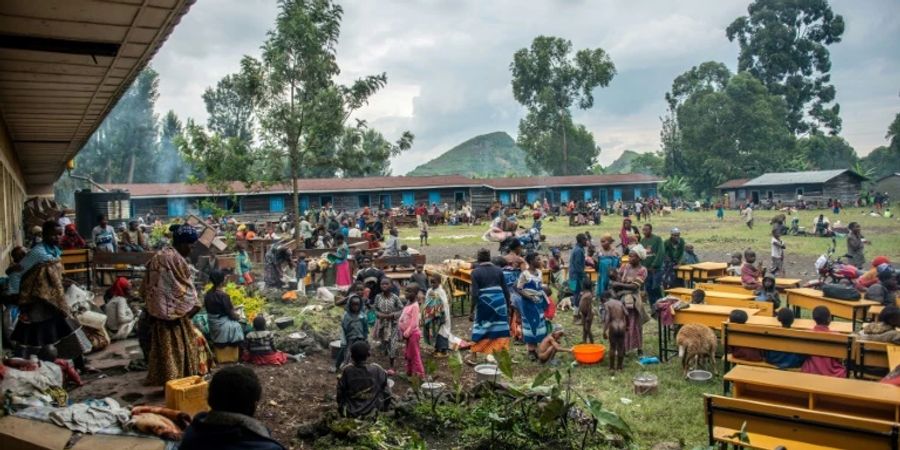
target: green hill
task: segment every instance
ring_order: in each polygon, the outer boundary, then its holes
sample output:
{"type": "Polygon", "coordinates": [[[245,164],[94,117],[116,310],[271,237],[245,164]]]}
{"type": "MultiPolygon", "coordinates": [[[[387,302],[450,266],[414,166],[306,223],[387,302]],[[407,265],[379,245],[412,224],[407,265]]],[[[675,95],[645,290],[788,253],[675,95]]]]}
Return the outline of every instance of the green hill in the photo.
{"type": "Polygon", "coordinates": [[[416,168],[406,175],[411,176],[446,175],[456,174],[471,177],[527,176],[532,174],[526,163],[526,154],[506,132],[494,132],[474,137],[458,145],[432,160],[416,168]]]}
{"type": "Polygon", "coordinates": [[[636,159],[643,155],[642,154],[631,150],[625,150],[615,161],[605,168],[605,173],[612,174],[622,174],[635,173],[652,174],[653,172],[648,167],[636,166],[636,159]]]}

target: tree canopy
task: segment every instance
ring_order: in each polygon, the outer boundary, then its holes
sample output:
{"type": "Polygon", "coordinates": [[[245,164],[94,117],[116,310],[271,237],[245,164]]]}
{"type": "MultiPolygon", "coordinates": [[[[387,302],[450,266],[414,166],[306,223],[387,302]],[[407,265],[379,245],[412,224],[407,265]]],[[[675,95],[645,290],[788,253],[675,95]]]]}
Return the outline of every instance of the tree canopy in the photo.
{"type": "Polygon", "coordinates": [[[589,109],[594,105],[593,90],[599,86],[606,87],[617,72],[613,62],[603,49],[581,49],[571,56],[572,43],[562,38],[538,35],[533,41],[530,48],[523,48],[515,52],[511,65],[513,94],[515,99],[528,109],[527,116],[520,121],[518,143],[526,152],[529,168],[536,172],[542,169],[554,175],[587,174],[600,151],[584,126],[573,124],[570,109],[575,104],[581,109],[589,109]]]}
{"type": "Polygon", "coordinates": [[[812,133],[811,135],[799,139],[797,143],[799,152],[808,163],[810,169],[822,170],[837,169],[845,169],[853,166],[859,159],[855,151],[844,138],[837,136],[825,135],[821,133],[812,133]]]}
{"type": "Polygon", "coordinates": [[[728,26],[726,33],[729,40],[738,42],[740,49],[738,61],[738,70],[748,72],[763,82],[771,92],[782,97],[786,103],[788,113],[787,118],[791,131],[798,134],[824,129],[835,135],[841,130],[840,106],[835,102],[835,89],[830,80],[831,61],[828,45],[840,42],[845,26],[843,16],[834,14],[827,0],[756,0],[748,6],[748,15],[737,18],[728,26]]]}

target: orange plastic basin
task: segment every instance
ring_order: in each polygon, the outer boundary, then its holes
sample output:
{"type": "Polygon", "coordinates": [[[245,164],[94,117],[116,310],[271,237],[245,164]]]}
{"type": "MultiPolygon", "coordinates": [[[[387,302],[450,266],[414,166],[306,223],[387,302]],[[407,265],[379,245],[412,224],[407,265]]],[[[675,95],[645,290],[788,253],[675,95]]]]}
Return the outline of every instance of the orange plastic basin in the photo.
{"type": "Polygon", "coordinates": [[[576,361],[582,364],[595,364],[603,360],[605,353],[605,346],[598,344],[578,344],[573,347],[572,352],[576,361]]]}

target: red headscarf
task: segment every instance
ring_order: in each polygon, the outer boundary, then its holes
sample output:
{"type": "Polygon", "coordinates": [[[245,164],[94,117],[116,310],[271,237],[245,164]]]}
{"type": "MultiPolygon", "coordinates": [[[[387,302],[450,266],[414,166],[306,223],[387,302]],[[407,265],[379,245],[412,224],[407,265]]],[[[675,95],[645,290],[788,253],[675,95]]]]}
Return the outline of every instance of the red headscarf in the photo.
{"type": "Polygon", "coordinates": [[[82,249],[86,247],[86,244],[84,240],[78,233],[75,224],[71,223],[65,226],[65,232],[60,241],[60,245],[63,250],[82,249]]]}
{"type": "Polygon", "coordinates": [[[129,280],[124,277],[118,277],[113,285],[109,288],[109,292],[112,297],[126,297],[127,293],[131,289],[131,284],[129,280]]]}
{"type": "Polygon", "coordinates": [[[890,264],[890,261],[888,257],[884,256],[878,256],[873,259],[872,264],[872,268],[876,268],[882,264],[890,264]]]}

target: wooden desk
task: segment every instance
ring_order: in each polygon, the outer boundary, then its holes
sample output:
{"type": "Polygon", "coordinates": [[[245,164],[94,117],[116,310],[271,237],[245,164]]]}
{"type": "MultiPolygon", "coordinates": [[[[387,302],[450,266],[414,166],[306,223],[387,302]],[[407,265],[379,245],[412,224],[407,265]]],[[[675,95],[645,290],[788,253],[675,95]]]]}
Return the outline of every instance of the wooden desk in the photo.
{"type": "Polygon", "coordinates": [[[887,372],[893,369],[888,360],[888,347],[892,345],[886,342],[857,339],[853,341],[852,358],[854,365],[854,376],[857,378],[863,378],[867,376],[875,376],[878,380],[887,372]]]}
{"type": "Polygon", "coordinates": [[[593,268],[586,268],[585,271],[586,274],[593,283],[596,283],[598,279],[598,272],[593,268]]]}
{"type": "MultiPolygon", "coordinates": [[[[802,279],[784,278],[776,278],[776,288],[780,290],[795,288],[799,288],[802,279]]],[[[741,277],[735,276],[723,276],[715,279],[715,282],[720,284],[737,285],[742,285],[741,277]]]]}
{"type": "MultiPolygon", "coordinates": [[[[705,298],[717,298],[733,300],[755,301],[755,296],[751,294],[744,294],[719,291],[704,291],[705,298]]],[[[687,288],[672,288],[665,291],[668,294],[680,298],[685,301],[690,302],[692,294],[694,290],[687,288]]]]}
{"type": "Polygon", "coordinates": [[[412,276],[414,272],[412,271],[387,271],[384,276],[392,280],[399,281],[404,281],[409,280],[412,276]]]}
{"type": "Polygon", "coordinates": [[[892,344],[886,345],[888,364],[889,364],[889,368],[893,368],[900,364],[900,346],[892,344]]]}
{"type": "Polygon", "coordinates": [[[707,283],[697,283],[694,287],[708,292],[712,291],[717,292],[726,292],[742,294],[749,295],[754,295],[753,291],[744,288],[740,285],[727,284],[707,283]]]}
{"type": "Polygon", "coordinates": [[[457,271],[455,275],[463,281],[467,283],[471,284],[471,278],[472,270],[474,269],[465,269],[459,268],[461,269],[457,269],[457,271]]]}
{"type": "MultiPolygon", "coordinates": [[[[737,309],[745,311],[748,316],[754,316],[759,311],[758,309],[738,308],[726,306],[706,305],[690,305],[690,307],[676,312],[674,318],[674,325],[683,325],[691,323],[697,323],[705,325],[717,331],[721,330],[723,322],[727,321],[731,312],[737,309]]],[[[659,353],[661,361],[667,361],[670,354],[676,354],[678,350],[669,347],[670,337],[675,337],[671,326],[662,326],[662,321],[657,320],[658,325],[659,347],[659,353]]]]}
{"type": "Polygon", "coordinates": [[[732,383],[734,398],[759,401],[806,409],[895,422],[900,421],[900,390],[894,386],[861,380],[838,378],[797,372],[793,372],[788,376],[781,370],[743,365],[737,365],[724,376],[726,381],[732,383]]]}
{"type": "Polygon", "coordinates": [[[704,262],[703,263],[693,264],[692,279],[695,282],[699,281],[703,282],[707,281],[711,281],[717,278],[724,276],[727,265],[726,263],[704,262]]]}
{"type": "MultiPolygon", "coordinates": [[[[777,327],[781,328],[781,324],[776,317],[761,315],[755,315],[748,318],[747,324],[767,326],[777,327]]],[[[830,330],[837,333],[846,334],[851,334],[853,331],[851,322],[832,322],[829,326],[830,330]]],[[[791,329],[811,330],[816,326],[815,321],[811,319],[798,318],[793,321],[791,329]]]]}
{"type": "Polygon", "coordinates": [[[799,315],[799,308],[811,310],[818,306],[827,306],[833,317],[849,319],[853,325],[853,330],[857,330],[857,325],[862,322],[866,315],[869,307],[878,305],[878,302],[867,300],[858,300],[852,301],[835,299],[824,297],[822,291],[808,288],[799,288],[795,289],[786,289],[786,303],[795,309],[795,313],[799,315]]]}
{"type": "Polygon", "coordinates": [[[693,267],[690,265],[681,265],[676,267],[676,278],[680,279],[684,281],[685,286],[689,287],[693,287],[693,278],[692,280],[693,267]]]}

